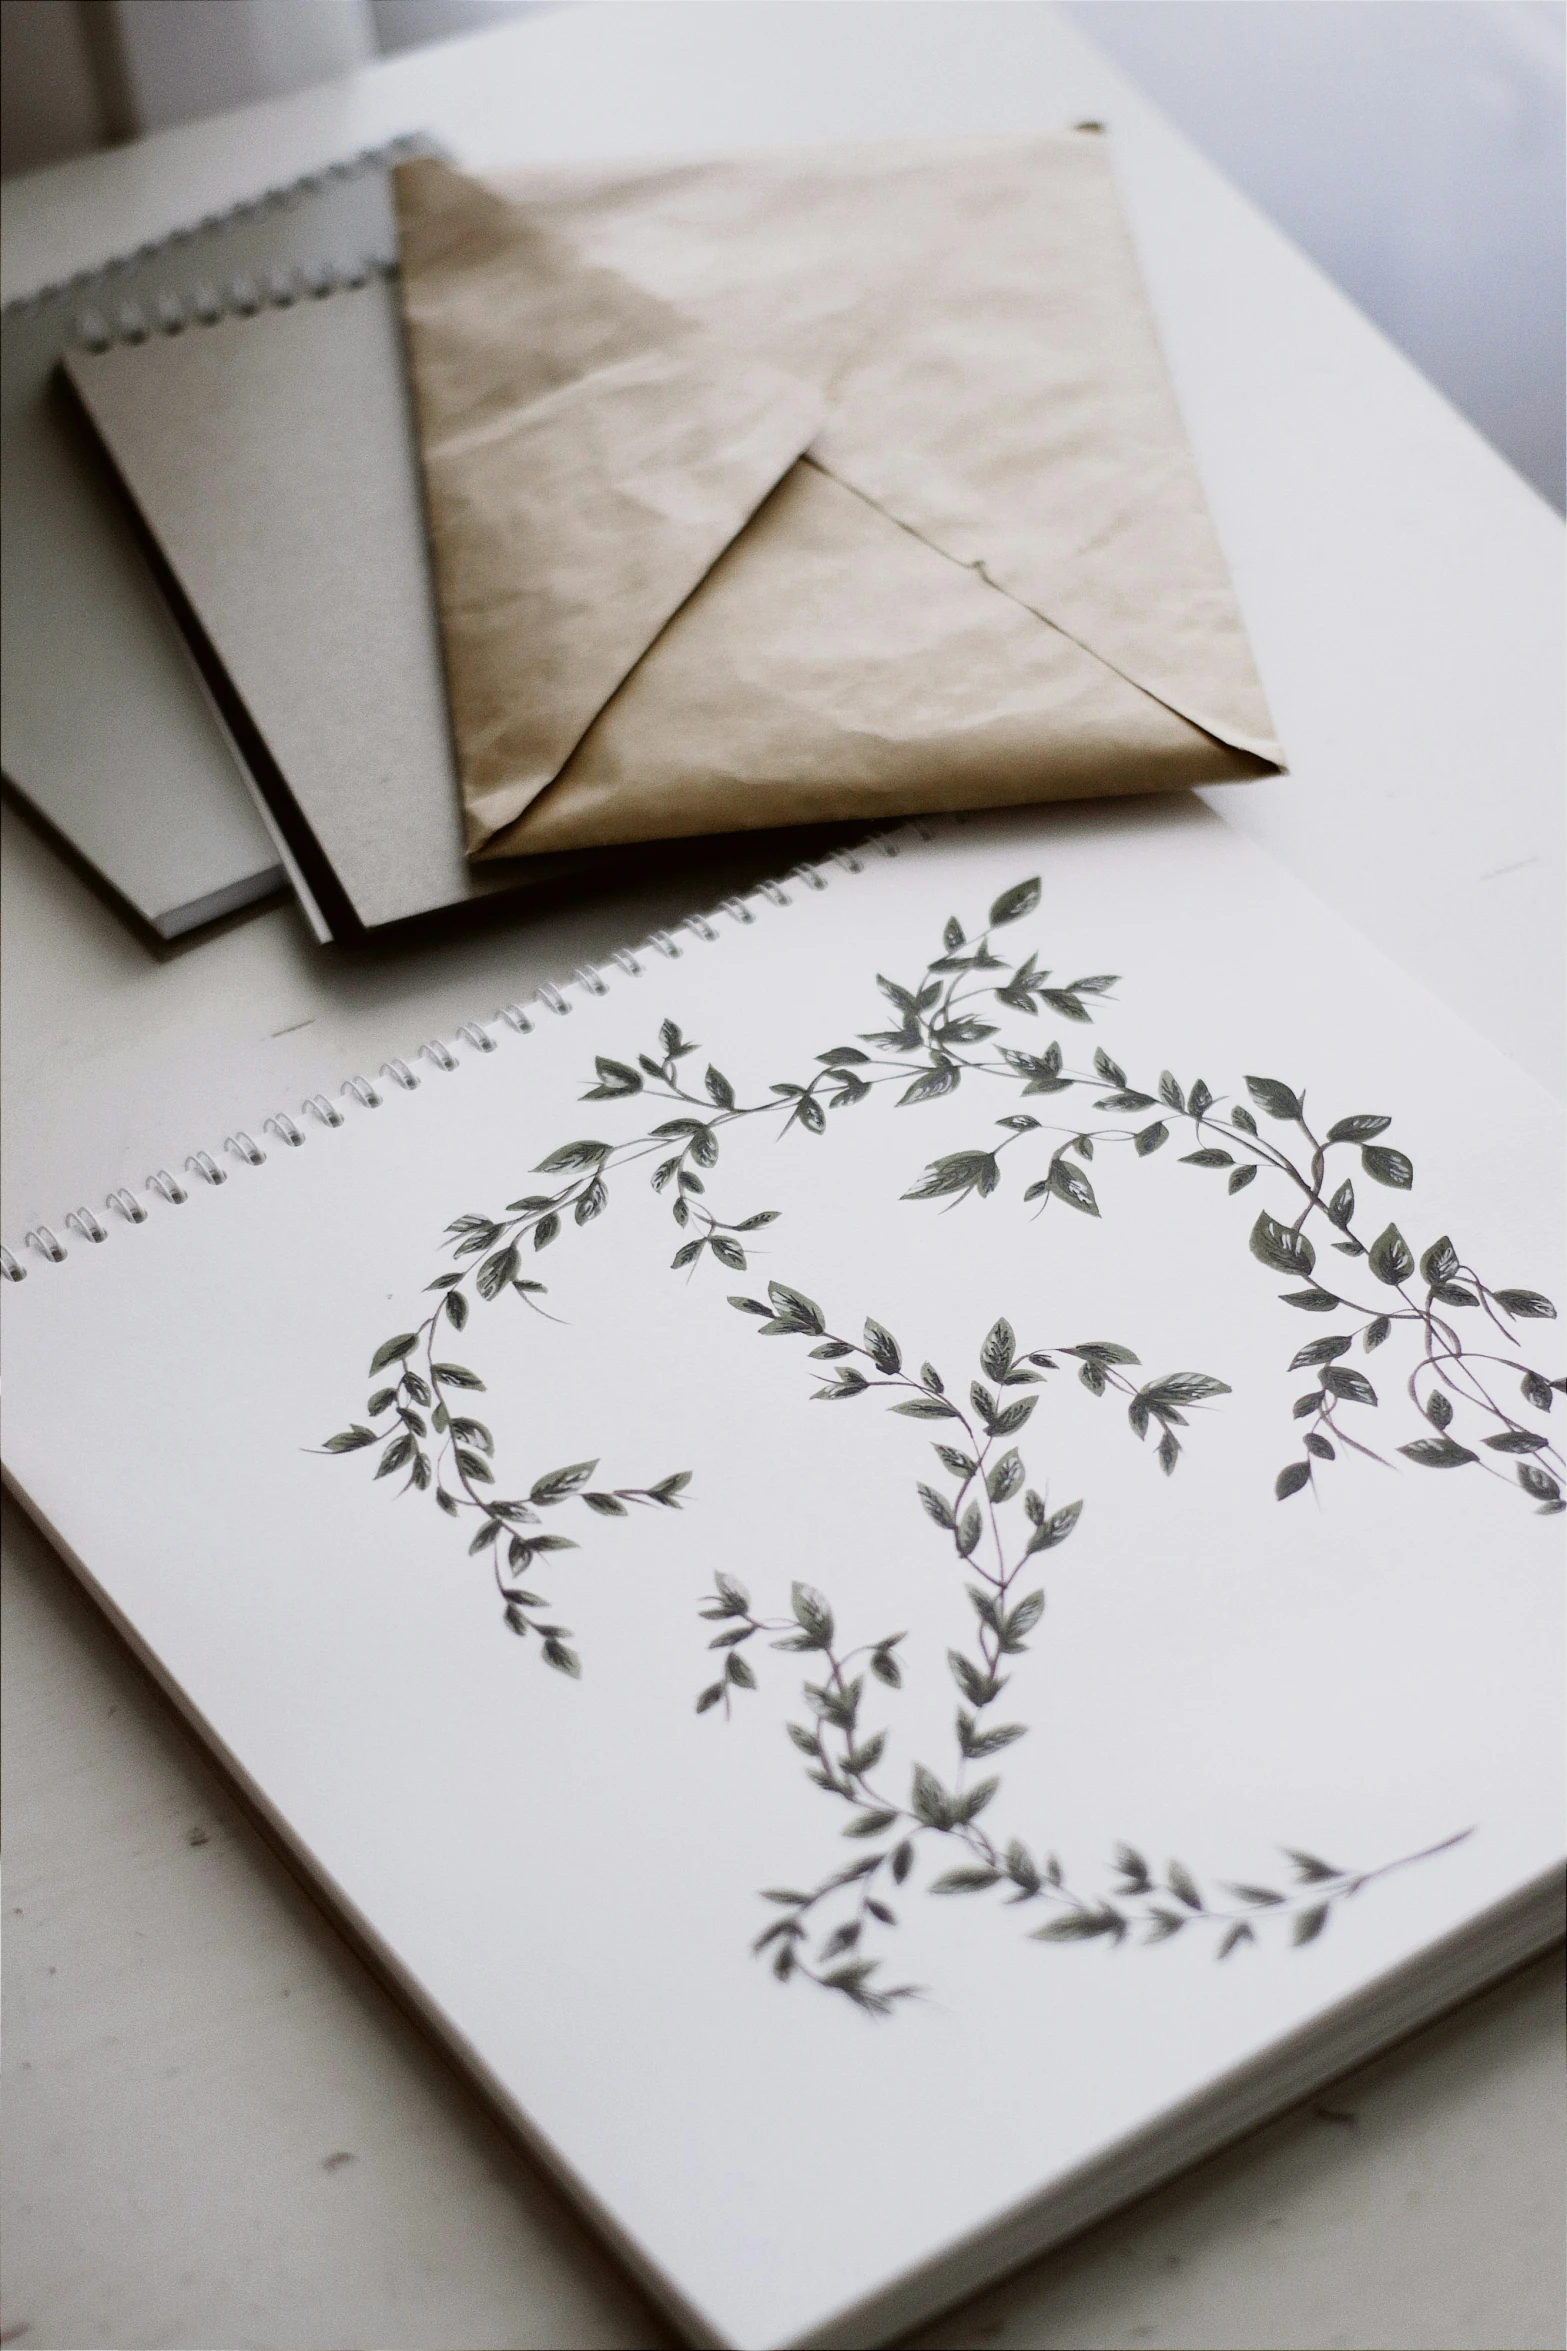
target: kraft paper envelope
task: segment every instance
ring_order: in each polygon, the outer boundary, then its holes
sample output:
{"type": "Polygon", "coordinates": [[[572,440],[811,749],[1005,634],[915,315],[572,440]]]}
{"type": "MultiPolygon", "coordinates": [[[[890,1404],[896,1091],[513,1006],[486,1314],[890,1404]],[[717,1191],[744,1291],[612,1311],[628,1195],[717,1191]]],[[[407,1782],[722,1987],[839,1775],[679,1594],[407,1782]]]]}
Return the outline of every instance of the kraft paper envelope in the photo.
{"type": "Polygon", "coordinates": [[[422,158],[396,170],[402,301],[469,854],[485,858],[771,825],[1149,791],[1273,772],[1283,765],[1122,219],[1104,138],[1084,130],[1017,139],[874,146],[673,165],[537,170],[484,183],[422,158]]]}

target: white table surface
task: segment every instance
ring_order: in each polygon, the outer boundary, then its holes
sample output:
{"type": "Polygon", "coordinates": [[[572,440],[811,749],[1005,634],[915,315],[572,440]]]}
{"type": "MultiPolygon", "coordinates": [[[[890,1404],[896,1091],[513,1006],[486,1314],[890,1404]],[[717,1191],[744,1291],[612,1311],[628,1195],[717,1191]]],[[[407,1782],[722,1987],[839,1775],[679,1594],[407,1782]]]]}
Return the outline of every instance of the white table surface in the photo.
{"type": "MultiPolygon", "coordinates": [[[[429,128],[469,163],[1106,122],[1189,426],[1294,772],[1211,796],[1217,806],[1548,1085],[1561,1061],[1561,523],[1302,256],[1209,169],[1052,10],[1020,0],[658,2],[547,13],[9,185],[3,282],[8,297],[399,130],[429,128]]],[[[5,1567],[7,1814],[3,2342],[39,2346],[654,2346],[667,2333],[276,1862],[38,1536],[8,1510],[5,1567]]],[[[1542,1962],[1344,2086],[931,2329],[930,2345],[1549,2346],[1563,2341],[1560,1967],[1542,1962]]],[[[6,809],[5,1226],[8,1237],[264,1117],[722,894],[747,859],[604,888],[541,915],[398,951],[323,952],[283,906],[156,957],[6,809]]]]}

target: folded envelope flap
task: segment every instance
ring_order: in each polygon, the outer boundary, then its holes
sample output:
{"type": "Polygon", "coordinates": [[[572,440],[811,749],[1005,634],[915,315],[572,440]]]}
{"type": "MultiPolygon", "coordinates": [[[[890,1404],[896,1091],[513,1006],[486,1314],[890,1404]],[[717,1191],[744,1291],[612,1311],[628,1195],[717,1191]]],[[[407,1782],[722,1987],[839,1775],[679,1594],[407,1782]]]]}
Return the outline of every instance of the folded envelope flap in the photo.
{"type": "Polygon", "coordinates": [[[1276,767],[1283,763],[1224,559],[1185,434],[1101,137],[1084,135],[1037,142],[1024,160],[967,168],[961,208],[973,230],[927,253],[920,278],[866,354],[836,380],[828,424],[812,455],[899,522],[986,578],[1207,733],[1276,767]]]}
{"type": "Polygon", "coordinates": [[[512,822],[559,771],[590,722],[819,428],[820,396],[759,358],[731,350],[672,305],[583,258],[571,245],[479,185],[426,158],[395,172],[404,326],[416,408],[450,704],[472,849],[512,822]]]}
{"type": "Polygon", "coordinates": [[[1114,184],[1106,139],[1089,131],[1019,138],[895,143],[673,165],[533,170],[496,181],[528,216],[579,254],[823,390],[829,411],[811,458],[937,550],[970,567],[1205,732],[1273,767],[1283,762],[1174,396],[1114,184]]]}

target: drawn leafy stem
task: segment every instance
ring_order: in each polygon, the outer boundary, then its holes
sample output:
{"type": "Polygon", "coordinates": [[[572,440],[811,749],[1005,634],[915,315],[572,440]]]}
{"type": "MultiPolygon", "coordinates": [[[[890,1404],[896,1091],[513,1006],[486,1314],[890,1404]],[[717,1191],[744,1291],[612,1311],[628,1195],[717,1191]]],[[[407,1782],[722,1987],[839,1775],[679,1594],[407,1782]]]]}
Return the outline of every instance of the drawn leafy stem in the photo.
{"type": "MultiPolygon", "coordinates": [[[[1280,1498],[1302,1490],[1341,1446],[1379,1458],[1345,1426],[1346,1407],[1377,1406],[1370,1379],[1340,1360],[1356,1343],[1371,1353],[1402,1325],[1418,1344],[1406,1386],[1426,1432],[1398,1450],[1425,1468],[1479,1466],[1505,1479],[1508,1458],[1520,1487],[1548,1513],[1563,1508],[1562,1463],[1543,1430],[1498,1402],[1495,1366],[1517,1374],[1528,1411],[1547,1414],[1564,1382],[1512,1357],[1466,1348],[1452,1312],[1478,1308],[1512,1348],[1512,1321],[1554,1318],[1553,1304],[1533,1289],[1487,1287],[1443,1235],[1422,1253],[1417,1288],[1413,1253],[1394,1224],[1369,1243],[1356,1231],[1353,1182],[1328,1186],[1332,1154],[1354,1151],[1371,1181],[1408,1191],[1414,1174],[1407,1156],[1380,1139],[1391,1122],[1379,1113],[1341,1118],[1319,1138],[1307,1122],[1304,1096],[1275,1078],[1248,1078],[1249,1093],[1271,1123],[1300,1130],[1306,1148],[1295,1156],[1242,1105],[1218,1121],[1219,1102],[1200,1078],[1187,1091],[1166,1071],[1152,1092],[1140,1091],[1101,1047],[1090,1071],[1068,1070],[1059,1041],[1037,1051],[995,1044],[1002,1015],[1088,1024],[1117,981],[1100,973],[1057,984],[1032,953],[1015,963],[996,953],[996,934],[1037,909],[1041,886],[1035,877],[1001,892],[973,940],[955,916],[945,924],[940,950],[913,985],[878,977],[895,1024],[817,1054],[815,1070],[742,1103],[730,1078],[710,1063],[698,1089],[685,1069],[698,1047],[666,1019],[653,1053],[628,1062],[598,1055],[586,1102],[653,1105],[671,1113],[619,1142],[580,1137],[549,1152],[533,1172],[558,1181],[508,1203],[503,1214],[464,1213],[446,1228],[456,1267],[430,1286],[442,1292],[433,1321],[408,1335],[424,1365],[380,1393],[378,1409],[330,1442],[329,1451],[384,1445],[382,1475],[406,1467],[405,1489],[433,1490],[442,1508],[484,1510],[499,1583],[501,1513],[478,1492],[493,1449],[461,1431],[453,1438],[451,1485],[441,1483],[409,1417],[436,1411],[431,1332],[440,1317],[460,1332],[472,1306],[516,1294],[535,1307],[544,1287],[522,1268],[566,1233],[596,1224],[611,1205],[611,1178],[650,1160],[653,1189],[668,1197],[679,1238],[672,1266],[692,1270],[707,1255],[732,1273],[748,1269],[745,1237],[777,1220],[773,1209],[726,1220],[706,1196],[725,1128],[766,1117],[819,1138],[833,1116],[895,1085],[898,1107],[914,1107],[984,1081],[1045,1098],[1088,1086],[1118,1124],[1047,1129],[1031,1111],[1007,1112],[998,1144],[938,1158],[905,1197],[957,1203],[998,1190],[1002,1153],[1055,1134],[1045,1173],[1026,1186],[1023,1198],[1099,1216],[1089,1169],[1097,1145],[1129,1143],[1138,1162],[1168,1142],[1171,1120],[1189,1122],[1197,1146],[1182,1163],[1225,1172],[1229,1193],[1238,1195],[1264,1170],[1283,1183],[1289,1222],[1264,1211],[1251,1228],[1252,1253],[1303,1284],[1285,1299],[1306,1312],[1348,1307],[1358,1326],[1300,1349],[1289,1368],[1316,1370],[1317,1386],[1295,1402],[1306,1454],[1278,1475],[1280,1498]],[[1355,1307],[1317,1272],[1316,1237],[1336,1232],[1332,1245],[1397,1295],[1355,1307]],[[1484,1422],[1473,1446],[1454,1425],[1458,1412],[1484,1422]]],[[[514,1630],[542,1629],[541,1601],[507,1601],[514,1630]]],[[[599,1500],[673,1500],[667,1479],[655,1487],[618,1489],[599,1500]]],[[[543,1546],[507,1541],[524,1568],[543,1546]]]]}
{"type": "MultiPolygon", "coordinates": [[[[597,1460],[569,1464],[535,1477],[525,1498],[495,1498],[494,1439],[485,1423],[454,1408],[462,1394],[485,1391],[485,1382],[465,1365],[436,1357],[444,1326],[463,1329],[468,1305],[457,1286],[463,1276],[446,1274],[427,1286],[438,1293],[435,1306],[415,1330],[394,1335],[375,1349],[369,1375],[384,1381],[367,1399],[366,1419],[327,1439],[323,1452],[339,1455],[381,1445],[377,1480],[406,1472],[400,1492],[432,1491],[439,1507],[452,1518],[478,1517],[468,1554],[488,1555],[506,1626],[519,1638],[537,1635],[544,1664],[575,1678],[582,1670],[569,1627],[547,1619],[550,1601],[526,1585],[541,1556],[579,1548],[573,1538],[542,1529],[540,1513],[576,1500],[598,1517],[624,1517],[636,1504],[677,1509],[691,1473],[676,1472],[647,1487],[593,1487],[597,1460]]],[[[511,1285],[528,1299],[544,1286],[517,1278],[511,1285]]]]}
{"type": "MultiPolygon", "coordinates": [[[[1303,1457],[1280,1472],[1275,1491],[1284,1500],[1313,1482],[1319,1465],[1336,1459],[1336,1442],[1373,1460],[1385,1460],[1343,1425],[1343,1407],[1377,1407],[1378,1394],[1366,1374],[1340,1363],[1358,1338],[1365,1353],[1381,1347],[1397,1325],[1409,1325],[1420,1350],[1404,1384],[1410,1401],[1437,1433],[1398,1446],[1401,1455],[1423,1467],[1448,1468],[1477,1464],[1511,1483],[1497,1456],[1510,1457],[1517,1482],[1548,1514],[1562,1509],[1562,1458],[1546,1436],[1500,1402],[1489,1366],[1502,1365],[1519,1376],[1522,1399],[1542,1413],[1567,1384],[1513,1358],[1466,1345],[1451,1312],[1479,1308],[1512,1347],[1510,1320],[1555,1318],[1553,1303],[1534,1290],[1489,1288],[1444,1234],[1423,1251],[1419,1262],[1394,1222],[1370,1240],[1356,1229],[1356,1195],[1341,1155],[1357,1153],[1362,1172],[1381,1185],[1408,1192],[1415,1174],[1408,1155],[1379,1141],[1392,1122],[1383,1114],[1361,1113],[1339,1119],[1318,1136],[1307,1119],[1304,1093],[1273,1077],[1247,1076],[1246,1090],[1269,1123],[1301,1132],[1306,1148],[1296,1156],[1242,1104],[1218,1120],[1220,1104],[1202,1078],[1187,1089],[1167,1070],[1152,1093],[1131,1086],[1123,1069],[1100,1048],[1092,1076],[1064,1073],[1057,1059],[1048,1076],[1027,1076],[1023,1093],[1110,1086],[1094,1107],[1134,1115],[1132,1121],[1083,1129],[1054,1148],[1046,1174],[1028,1185],[1022,1197],[1047,1207],[1054,1198],[1091,1217],[1100,1210],[1081,1160],[1092,1161],[1096,1146],[1130,1143],[1137,1160],[1153,1155],[1168,1141],[1171,1120],[1188,1121],[1196,1147],[1181,1164],[1227,1173],[1227,1190],[1239,1194],[1266,1167],[1293,1188],[1291,1222],[1262,1210],[1250,1229],[1250,1252],[1265,1266],[1303,1285],[1281,1294],[1284,1303],[1306,1312],[1330,1313],[1341,1307],[1357,1318],[1356,1329],[1311,1342],[1292,1356],[1289,1369],[1316,1369],[1318,1386],[1295,1402],[1294,1417],[1307,1422],[1303,1457]],[[1341,1255],[1359,1261],[1394,1297],[1356,1304],[1343,1275],[1325,1276],[1308,1223],[1341,1255]],[[1448,1433],[1459,1406],[1491,1424],[1475,1450],[1448,1433]],[[1149,1124],[1136,1121],[1153,1108],[1161,1114],[1149,1124]]],[[[1008,1140],[988,1154],[958,1153],[932,1163],[907,1198],[988,1196],[999,1184],[998,1153],[1041,1127],[1031,1115],[1004,1118],[1008,1140]]]]}
{"type": "Polygon", "coordinates": [[[1222,1957],[1255,1938],[1257,1921],[1271,1913],[1300,1945],[1320,1934],[1335,1904],[1406,1862],[1347,1872],[1304,1852],[1288,1852],[1295,1880],[1286,1890],[1241,1883],[1206,1893],[1179,1861],[1157,1878],[1134,1847],[1116,1847],[1117,1880],[1106,1893],[1082,1894],[1069,1883],[1056,1855],[1037,1860],[1022,1840],[993,1835],[988,1825],[1002,1778],[982,1767],[1027,1735],[1028,1725],[991,1716],[1047,1609],[1044,1589],[1019,1590],[1034,1560],[1068,1539],[1080,1521],[1081,1502],[1054,1507],[1031,1486],[1014,1439],[1032,1416],[1038,1397],[1005,1392],[1039,1386],[1061,1356],[1074,1357],[1092,1394],[1114,1386],[1129,1397],[1128,1420],[1140,1436],[1151,1418],[1185,1424],[1181,1409],[1230,1392],[1209,1374],[1180,1373],[1138,1386],[1123,1368],[1138,1361],[1129,1348],[1106,1342],[1023,1350],[1004,1318],[986,1333],[965,1407],[930,1363],[908,1372],[897,1339],[873,1319],[856,1342],[829,1330],[820,1307],[801,1292],[775,1282],[766,1302],[738,1296],[730,1304],[761,1319],[761,1336],[811,1337],[810,1357],[839,1367],[815,1400],[839,1401],[881,1390],[898,1416],[949,1425],[934,1446],[943,1482],[916,1485],[924,1515],[948,1536],[976,1623],[968,1644],[948,1650],[947,1665],[958,1690],[954,1757],[943,1776],[915,1761],[906,1798],[881,1782],[888,1732],[863,1720],[869,1685],[902,1689],[904,1631],[846,1649],[827,1596],[796,1581],[788,1616],[759,1616],[739,1580],[720,1571],[702,1617],[719,1627],[708,1646],[722,1655],[722,1674],[697,1697],[697,1712],[730,1711],[735,1695],[758,1687],[746,1650],[755,1640],[820,1661],[802,1687],[804,1719],[785,1726],[812,1783],[847,1807],[843,1836],[868,1848],[806,1888],[772,1888],[763,1896],[780,1912],[755,1940],[783,1981],[799,1976],[883,2016],[918,1987],[878,1980],[885,1961],[868,1946],[900,1923],[894,1905],[931,1843],[946,1865],[925,1889],[941,1897],[1000,1889],[1011,1904],[1041,1903],[1056,1913],[1035,1931],[1039,1941],[1123,1940],[1136,1929],[1152,1944],[1202,1924],[1222,1957]]]}
{"type": "Polygon", "coordinates": [[[1000,894],[981,938],[966,947],[956,919],[946,925],[943,950],[913,990],[883,976],[878,985],[898,1016],[898,1026],[816,1055],[817,1067],[801,1081],[774,1081],[758,1099],[741,1102],[729,1077],[709,1063],[700,1088],[686,1082],[683,1066],[699,1049],[671,1019],[660,1024],[658,1055],[641,1053],[634,1064],[599,1054],[584,1102],[668,1104],[673,1114],[619,1143],[580,1137],[551,1151],[532,1172],[564,1179],[553,1190],[525,1193],[498,1215],[466,1214],[447,1227],[449,1245],[458,1256],[479,1260],[471,1269],[477,1295],[489,1300],[520,1284],[525,1248],[542,1252],[569,1230],[595,1222],[610,1207],[610,1177],[652,1159],[652,1188],[670,1195],[673,1220],[685,1236],[671,1261],[676,1268],[691,1266],[708,1250],[728,1270],[745,1271],[747,1254],[739,1236],[774,1222],[778,1213],[767,1209],[734,1222],[717,1216],[706,1197],[706,1179],[719,1162],[723,1129],[760,1118],[781,1117],[778,1136],[795,1128],[820,1137],[830,1113],[863,1101],[877,1088],[900,1083],[903,1105],[934,1099],[953,1090],[967,1064],[962,1050],[997,1032],[962,1007],[980,993],[1034,1013],[1041,1003],[1076,1021],[1091,1019],[1086,1000],[1103,997],[1114,984],[1113,975],[1091,975],[1056,987],[1030,956],[999,989],[962,987],[964,974],[1008,970],[990,944],[994,930],[1034,910],[1040,898],[1037,879],[1000,894]]]}
{"type": "Polygon", "coordinates": [[[782,1127],[822,1135],[829,1117],[894,1084],[899,1108],[945,1098],[967,1082],[1005,1083],[1025,1100],[1090,1088],[1099,1120],[1081,1128],[1050,1126],[1023,1108],[1001,1116],[999,1142],[935,1159],[904,1197],[954,1206],[999,1189],[1003,1154],[1045,1140],[1049,1161],[1022,1193],[1043,1212],[1054,1200],[1090,1218],[1101,1213],[1089,1170],[1097,1147],[1130,1146],[1135,1163],[1156,1155],[1184,1123],[1195,1146],[1180,1163],[1224,1176],[1233,1197],[1264,1173],[1284,1188],[1277,1215],[1263,1209],[1250,1228],[1251,1253],[1300,1285],[1282,1294],[1294,1309],[1324,1314],[1345,1305],[1357,1324],[1296,1352],[1288,1369],[1316,1371],[1316,1388],[1295,1401],[1304,1450],[1275,1480],[1280,1500],[1304,1489],[1341,1448],[1386,1460],[1353,1432],[1358,1412],[1380,1402],[1368,1375],[1339,1361],[1357,1342],[1371,1353],[1401,1325],[1417,1347],[1404,1383],[1422,1430],[1397,1451],[1423,1469],[1481,1465],[1552,1513],[1563,1507],[1563,1460],[1543,1429],[1499,1398],[1500,1372],[1516,1375],[1526,1412],[1544,1415],[1567,1383],[1514,1356],[1466,1345],[1453,1313],[1479,1309],[1513,1350],[1515,1321],[1554,1318],[1554,1305],[1534,1289],[1488,1287],[1443,1234],[1420,1254],[1421,1285],[1415,1285],[1415,1254],[1393,1223],[1374,1239],[1357,1229],[1355,1187],[1346,1159],[1371,1183],[1407,1193],[1415,1180],[1410,1157],[1387,1141],[1388,1115],[1356,1112],[1316,1132],[1302,1091],[1266,1075],[1245,1079],[1251,1103],[1227,1110],[1201,1077],[1185,1088],[1169,1070],[1140,1088],[1101,1046],[1088,1070],[1068,1069],[1059,1041],[1037,1051],[995,1044],[1001,1013],[1087,1024],[1116,984],[1115,974],[1093,974],[1057,985],[1032,954],[1015,964],[996,953],[996,933],[1037,909],[1041,886],[1035,877],[1000,893],[974,940],[954,916],[943,929],[942,948],[913,985],[878,976],[896,1023],[824,1052],[806,1082],[774,1083],[763,1098],[742,1104],[725,1074],[709,1065],[700,1092],[683,1081],[682,1064],[697,1050],[671,1021],[662,1025],[659,1058],[641,1054],[635,1066],[599,1056],[589,1101],[665,1100],[677,1113],[628,1143],[575,1142],[550,1155],[538,1171],[568,1174],[560,1191],[511,1203],[506,1220],[472,1219],[465,1244],[489,1253],[480,1274],[516,1273],[526,1232],[536,1249],[603,1212],[609,1170],[655,1156],[654,1187],[671,1190],[674,1220],[684,1234],[672,1264],[692,1268],[707,1250],[729,1271],[746,1270],[745,1235],[776,1219],[773,1210],[725,1222],[704,1197],[724,1126],[782,1112],[782,1127]],[[1353,1306],[1343,1278],[1326,1279],[1317,1261],[1322,1240],[1397,1294],[1353,1306]],[[1451,1426],[1460,1412],[1479,1421],[1470,1445],[1451,1426]]]}

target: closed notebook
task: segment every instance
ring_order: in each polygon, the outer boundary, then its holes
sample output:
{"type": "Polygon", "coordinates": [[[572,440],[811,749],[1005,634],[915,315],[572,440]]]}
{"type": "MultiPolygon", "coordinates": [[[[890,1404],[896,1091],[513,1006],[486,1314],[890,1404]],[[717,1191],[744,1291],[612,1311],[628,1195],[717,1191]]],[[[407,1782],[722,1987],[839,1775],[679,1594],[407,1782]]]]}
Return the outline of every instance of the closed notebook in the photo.
{"type": "MultiPolygon", "coordinates": [[[[263,797],[323,935],[343,936],[516,888],[516,874],[470,872],[465,856],[403,374],[396,295],[381,270],[353,266],[351,256],[311,299],[224,311],[179,333],[73,351],[66,371],[134,507],[145,552],[263,797]]],[[[526,881],[549,879],[548,863],[526,881]]]]}
{"type": "Polygon", "coordinates": [[[22,1245],[7,1265],[5,1475],[342,1915],[694,2342],[747,2346],[881,2342],[1313,2087],[1559,1933],[1561,1516],[1558,1117],[1530,1082],[1205,810],[1165,803],[933,823],[799,871],[497,1018],[305,1106],[235,1105],[251,1126],[22,1245]]]}
{"type": "Polygon", "coordinates": [[[108,331],[65,361],[82,412],[116,471],[146,560],[256,789],[300,897],[320,938],[353,941],[391,924],[538,891],[603,859],[582,849],[482,868],[467,861],[404,369],[397,295],[383,268],[351,262],[319,272],[307,297],[218,307],[175,331],[132,340],[108,331]]]}
{"type": "Polygon", "coordinates": [[[4,774],[20,793],[156,932],[171,938],[282,886],[284,866],[197,670],[147,571],[112,475],[55,378],[61,353],[88,339],[160,340],[221,305],[252,309],[301,300],[323,262],[385,262],[396,249],[386,171],[411,143],[404,141],[278,189],[96,270],[6,305],[3,342],[4,774]]]}

